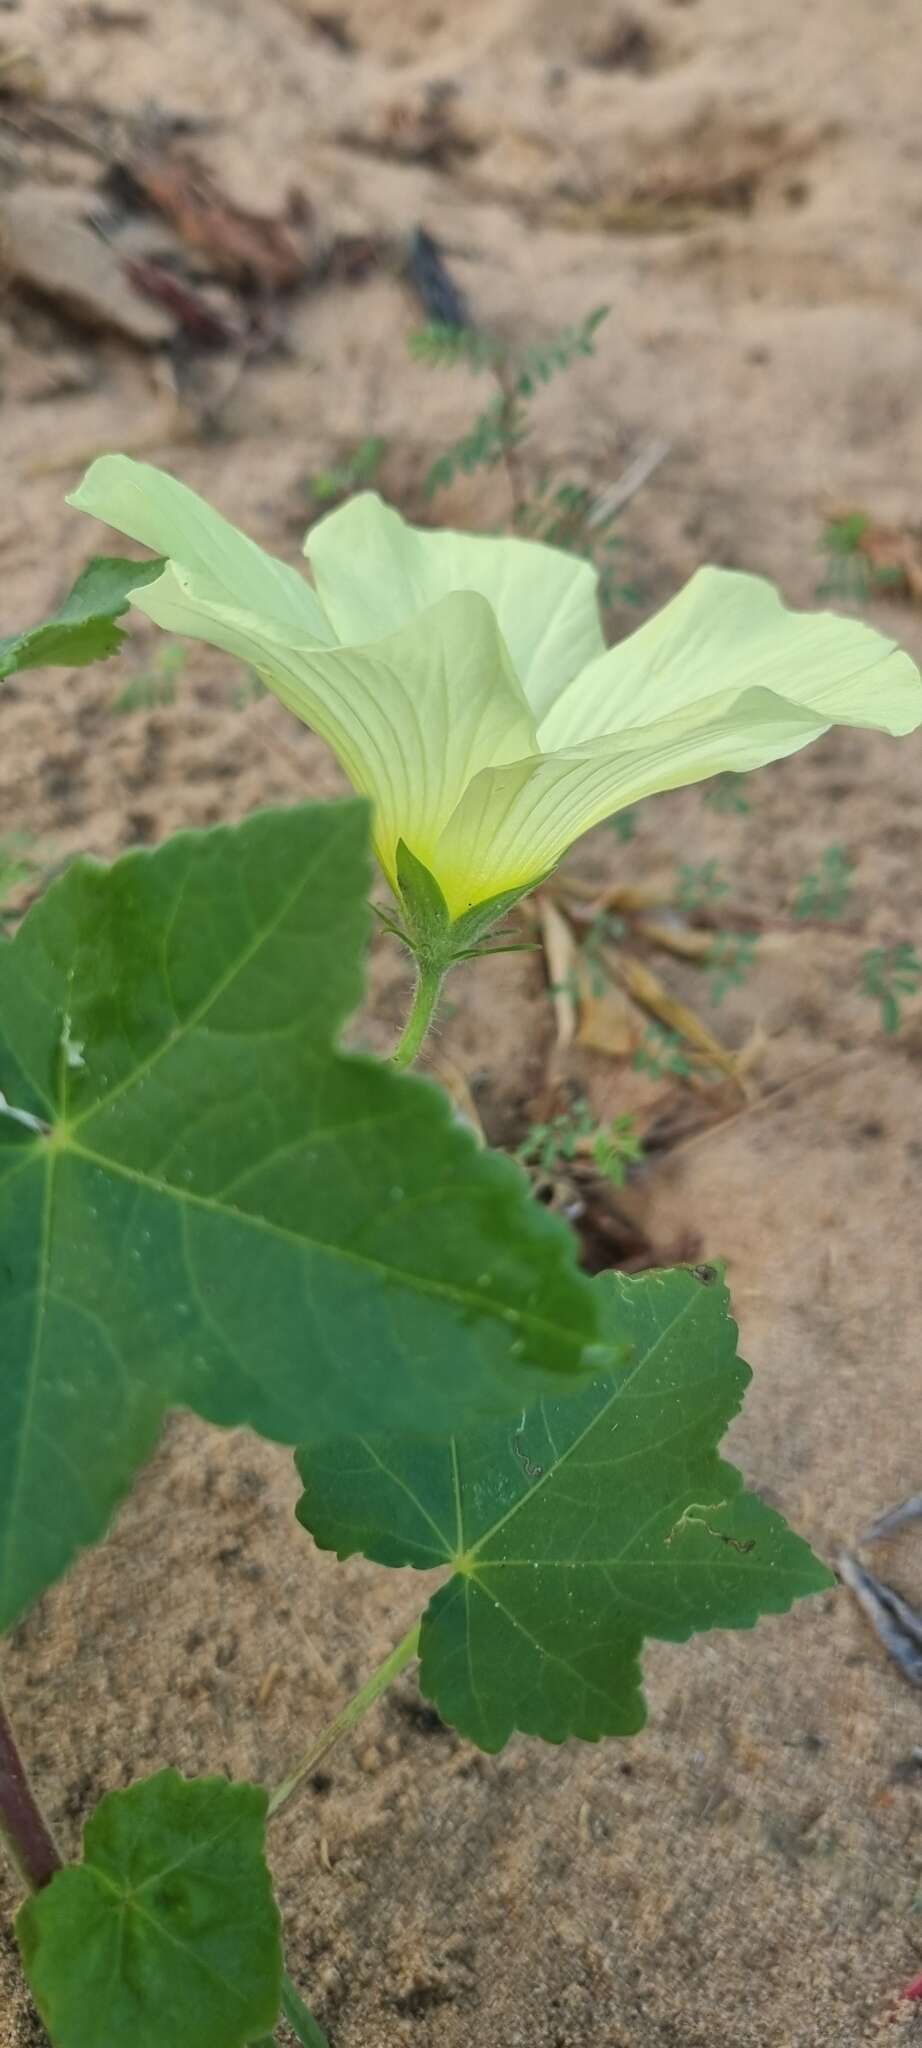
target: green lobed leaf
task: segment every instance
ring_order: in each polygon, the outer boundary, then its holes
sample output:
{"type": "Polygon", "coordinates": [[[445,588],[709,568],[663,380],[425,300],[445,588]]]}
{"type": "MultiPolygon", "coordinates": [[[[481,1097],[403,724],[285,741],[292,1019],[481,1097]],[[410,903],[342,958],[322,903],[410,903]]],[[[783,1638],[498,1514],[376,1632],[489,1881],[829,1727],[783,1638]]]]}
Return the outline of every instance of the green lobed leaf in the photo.
{"type": "Polygon", "coordinates": [[[420,1632],[421,1688],[447,1720],[486,1751],[499,1750],[515,1729],[553,1741],[633,1734],[645,1721],[639,1658],[646,1637],[680,1641],[703,1629],[751,1627],[761,1614],[785,1611],[795,1599],[834,1584],[833,1578],[775,1513],[742,1488],[741,1475],[716,1455],[716,1447],[741,1401],[750,1371],[739,1358],[726,1288],[713,1268],[626,1275],[607,1273],[595,1282],[610,1331],[632,1344],[631,1360],[621,1373],[563,1401],[539,1403],[516,1424],[479,1429],[444,1446],[371,1439],[298,1452],[297,1462],[305,1487],[297,1514],[319,1545],[344,1557],[359,1552],[388,1566],[454,1567],[454,1575],[430,1602],[420,1632]]]}
{"type": "Polygon", "coordinates": [[[217,1425],[242,1425],[289,1444],[357,1431],[451,1432],[612,1361],[592,1287],[577,1270],[570,1232],[537,1208],[512,1162],[480,1151],[438,1088],[374,1060],[335,1051],[337,1029],[362,995],[361,953],[368,935],[368,806],[355,800],[254,815],[240,826],[178,835],[158,850],[131,853],[107,869],[85,860],[69,868],[0,951],[0,1348],[0,1628],[5,1627],[65,1569],[79,1546],[98,1539],[169,1406],[186,1406],[217,1425]]]}
{"type": "Polygon", "coordinates": [[[83,1862],[60,1871],[46,1889],[25,1901],[16,1923],[27,1979],[55,2048],[238,2048],[273,2029],[279,2012],[283,1970],[279,1918],[265,1857],[266,1791],[253,1785],[231,1784],[221,1777],[186,1780],[170,1769],[103,1798],[85,1828],[83,1862]]]}
{"type": "Polygon", "coordinates": [[[45,622],[17,634],[0,638],[0,680],[17,671],[49,665],[78,666],[109,656],[119,648],[126,636],[113,622],[128,609],[128,593],[161,576],[166,563],[162,560],[140,562],[112,557],[94,557],[83,570],[62,605],[45,622]]]}

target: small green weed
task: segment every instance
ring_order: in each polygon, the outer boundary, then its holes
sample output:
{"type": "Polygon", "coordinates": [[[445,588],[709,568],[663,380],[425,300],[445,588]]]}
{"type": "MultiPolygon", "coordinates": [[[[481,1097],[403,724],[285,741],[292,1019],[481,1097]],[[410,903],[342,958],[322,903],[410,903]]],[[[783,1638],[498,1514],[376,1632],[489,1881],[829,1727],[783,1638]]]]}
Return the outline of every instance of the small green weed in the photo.
{"type": "Polygon", "coordinates": [[[731,988],[744,985],[754,966],[758,935],[751,933],[736,933],[726,932],[717,937],[703,964],[708,979],[710,1000],[714,1006],[719,1006],[731,988]]]}
{"type": "Polygon", "coordinates": [[[614,530],[618,515],[617,507],[606,512],[604,501],[586,486],[570,482],[559,483],[543,478],[537,483],[531,496],[516,507],[515,520],[517,530],[527,537],[565,550],[591,562],[596,568],[599,579],[599,600],[604,607],[618,602],[639,603],[639,593],[634,585],[624,583],[618,573],[617,559],[625,544],[614,530]]]}
{"type": "Polygon", "coordinates": [[[615,1187],[624,1186],[631,1165],[640,1162],[644,1156],[644,1148],[638,1133],[635,1119],[629,1113],[614,1118],[606,1125],[599,1127],[593,1143],[592,1156],[598,1168],[615,1187]]]}
{"type": "Polygon", "coordinates": [[[899,1030],[902,1019],[901,996],[916,994],[922,986],[922,962],[916,949],[910,942],[905,941],[870,950],[861,957],[861,986],[864,993],[877,1000],[880,1005],[882,1029],[890,1036],[899,1030]]]}
{"type": "Polygon", "coordinates": [[[515,527],[522,535],[582,556],[597,568],[601,603],[638,602],[638,592],[620,577],[616,558],[623,544],[614,529],[619,508],[606,509],[605,500],[582,483],[543,476],[526,488],[519,466],[519,452],[534,430],[529,406],[543,385],[568,369],[577,358],[594,354],[596,333],[610,309],[597,306],[578,326],[568,327],[546,341],[517,350],[503,340],[467,326],[433,322],[409,336],[409,349],[414,359],[436,369],[463,366],[476,375],[488,371],[499,386],[495,397],[483,408],[471,427],[432,462],[423,487],[428,497],[451,486],[457,476],[504,463],[509,470],[515,527]]]}
{"type": "Polygon", "coordinates": [[[656,1023],[651,1023],[633,1057],[633,1065],[636,1070],[649,1072],[656,1077],[670,1073],[678,1077],[688,1077],[692,1072],[692,1065],[679,1035],[656,1023]]]}
{"type": "Polygon", "coordinates": [[[268,694],[268,687],[254,669],[246,669],[231,691],[231,701],[234,708],[241,711],[268,694]]]}
{"type": "Polygon", "coordinates": [[[125,714],[140,709],[150,710],[171,705],[175,702],[179,678],[184,668],[187,656],[185,648],[177,643],[168,644],[157,661],[134,676],[119,695],[114,699],[110,708],[115,714],[125,714]]]}
{"type": "Polygon", "coordinates": [[[480,468],[493,468],[510,457],[526,438],[528,427],[523,410],[516,400],[500,392],[479,415],[470,429],[433,462],[423,483],[427,497],[451,485],[459,472],[468,476],[480,468]]]}
{"type": "Polygon", "coordinates": [[[564,329],[545,342],[536,343],[517,353],[507,342],[473,328],[438,322],[430,323],[412,333],[407,344],[412,357],[434,368],[465,366],[476,374],[487,369],[507,374],[517,396],[532,399],[540,385],[547,385],[553,377],[569,368],[577,357],[593,355],[595,333],[611,310],[606,305],[595,308],[578,326],[564,329]]]}
{"type": "Polygon", "coordinates": [[[582,946],[582,957],[588,972],[590,994],[597,999],[604,994],[610,979],[603,949],[608,945],[618,943],[623,939],[626,927],[623,919],[611,912],[601,911],[593,920],[582,946]]]}
{"type": "Polygon", "coordinates": [[[744,815],[749,813],[751,807],[740,786],[744,779],[742,775],[728,771],[715,778],[713,782],[705,786],[703,793],[703,802],[716,813],[726,815],[733,814],[744,815]]]}
{"type": "Polygon", "coordinates": [[[547,1122],[532,1125],[514,1156],[523,1164],[532,1166],[550,1177],[564,1164],[573,1160],[584,1141],[590,1140],[590,1154],[599,1171],[616,1186],[624,1185],[630,1165],[643,1158],[643,1147],[638,1135],[634,1118],[629,1115],[619,1116],[602,1125],[597,1124],[586,1098],[578,1097],[570,1107],[547,1122]]]}
{"type": "Polygon", "coordinates": [[[338,462],[308,478],[305,486],[308,493],[317,504],[331,505],[358,490],[371,487],[377,479],[387,448],[386,438],[379,436],[368,436],[358,443],[352,453],[338,462]]]}
{"type": "Polygon", "coordinates": [[[508,344],[473,327],[459,326],[443,322],[432,322],[410,333],[407,345],[412,358],[433,368],[452,368],[462,365],[475,374],[504,364],[508,354],[508,344]]]}
{"type": "Polygon", "coordinates": [[[823,854],[819,869],[808,873],[799,886],[793,906],[793,916],[799,919],[811,918],[833,923],[843,916],[848,904],[851,888],[852,865],[842,847],[833,844],[823,854]]]}
{"type": "Polygon", "coordinates": [[[716,860],[712,859],[700,864],[682,864],[679,869],[675,900],[678,907],[687,912],[692,912],[709,907],[729,892],[729,884],[721,878],[716,860]]]}
{"type": "Polygon", "coordinates": [[[827,521],[822,531],[820,547],[827,560],[826,570],[817,587],[817,596],[839,602],[864,603],[876,595],[902,586],[905,580],[904,571],[898,566],[881,566],[870,560],[863,543],[873,523],[867,514],[857,511],[827,521]]]}
{"type": "Polygon", "coordinates": [[[579,982],[576,969],[571,967],[560,981],[550,982],[546,985],[545,992],[546,996],[551,999],[561,995],[566,996],[575,1004],[579,1002],[579,982]]]}

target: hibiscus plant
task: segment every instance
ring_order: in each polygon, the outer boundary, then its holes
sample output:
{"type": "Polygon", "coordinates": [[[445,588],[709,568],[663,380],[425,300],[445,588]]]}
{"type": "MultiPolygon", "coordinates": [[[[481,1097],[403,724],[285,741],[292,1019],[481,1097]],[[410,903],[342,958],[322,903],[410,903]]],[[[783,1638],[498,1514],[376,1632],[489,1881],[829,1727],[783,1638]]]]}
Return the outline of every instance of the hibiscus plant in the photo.
{"type": "Polygon", "coordinates": [[[315,525],[306,542],[313,581],[265,553],[175,479],[118,455],[97,461],[70,502],[155,552],[153,562],[95,561],[52,621],[0,643],[0,671],[111,654],[129,602],[170,632],[206,640],[242,660],[333,748],[358,796],[271,812],[125,855],[109,867],[76,861],[0,946],[0,1320],[0,1629],[9,1629],[105,1528],[170,1409],[186,1408],[220,1427],[244,1425],[294,1450],[303,1486],[297,1517],[320,1548],[441,1575],[418,1623],[272,1787],[182,1777],[174,1768],[105,1795],[87,1822],[81,1858],[65,1863],[0,1705],[0,1829],[26,1893],[15,1923],[28,1984],[55,2048],[246,2048],[283,2026],[318,2048],[325,2037],[284,1968],[282,1933],[266,1861],[266,1827],[394,1677],[415,1660],[422,1692],[465,1738],[494,1752],[517,1730],[551,1742],[630,1735],[644,1722],[639,1658],[646,1637],[682,1641],[701,1628],[741,1628],[833,1583],[829,1571],[717,1454],[747,1382],[719,1266],[585,1278],[566,1225],[536,1204],[517,1165],[478,1146],[431,1080],[401,1072],[420,1052],[447,970],[496,944],[496,925],[589,827],[651,793],[784,757],[839,722],[904,734],[922,722],[922,684],[909,658],[862,623],[786,610],[770,585],[748,575],[703,568],[666,608],[615,649],[605,650],[591,566],[534,541],[416,530],[367,493],[315,525]],[[391,1061],[340,1050],[341,1027],[361,999],[372,845],[395,898],[385,922],[416,956],[417,995],[391,1061]]]}

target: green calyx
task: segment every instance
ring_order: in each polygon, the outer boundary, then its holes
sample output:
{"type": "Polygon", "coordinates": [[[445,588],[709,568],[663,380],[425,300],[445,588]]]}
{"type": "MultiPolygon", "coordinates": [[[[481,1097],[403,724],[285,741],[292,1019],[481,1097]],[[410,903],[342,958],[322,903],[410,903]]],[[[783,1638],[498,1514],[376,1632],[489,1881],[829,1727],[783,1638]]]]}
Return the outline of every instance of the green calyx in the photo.
{"type": "Polygon", "coordinates": [[[453,919],[437,879],[401,839],[396,852],[398,898],[402,917],[401,922],[379,911],[383,924],[407,945],[422,967],[444,974],[454,963],[489,952],[529,950],[528,941],[488,946],[483,943],[491,931],[523,897],[547,878],[543,875],[518,888],[506,891],[473,906],[459,918],[453,919]]]}

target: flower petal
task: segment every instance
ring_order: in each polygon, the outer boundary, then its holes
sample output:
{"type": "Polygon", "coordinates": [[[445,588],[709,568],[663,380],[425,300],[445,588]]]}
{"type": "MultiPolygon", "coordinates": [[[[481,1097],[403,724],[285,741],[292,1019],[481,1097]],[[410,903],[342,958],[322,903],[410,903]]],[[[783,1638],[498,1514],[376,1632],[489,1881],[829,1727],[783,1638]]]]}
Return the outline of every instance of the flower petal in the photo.
{"type": "Polygon", "coordinates": [[[158,581],[132,594],[132,601],[158,624],[217,644],[254,668],[287,708],[328,742],[356,789],[373,800],[375,848],[389,878],[396,878],[396,842],[402,838],[418,858],[430,866],[434,845],[468,785],[486,766],[536,754],[535,726],[489,604],[472,593],[459,593],[442,600],[390,635],[367,646],[319,648],[305,635],[300,642],[260,615],[203,600],[195,579],[174,565],[158,581]]]}
{"type": "Polygon", "coordinates": [[[828,729],[825,716],[765,689],[720,692],[681,713],[550,754],[481,772],[468,788],[440,838],[432,865],[454,918],[487,895],[529,883],[550,870],[576,838],[618,810],[658,792],[691,783],[728,770],[746,771],[794,752],[828,729]]]}
{"type": "Polygon", "coordinates": [[[493,605],[514,666],[539,721],[571,678],[605,649],[597,602],[597,574],[589,563],[543,544],[516,537],[485,537],[413,527],[374,493],[362,493],[324,518],[308,534],[305,545],[321,600],[340,641],[366,640],[395,629],[421,609],[454,590],[476,591],[493,605]]]}
{"type": "MultiPolygon", "coordinates": [[[[203,499],[168,473],[116,453],[96,459],[67,502],[164,556],[186,573],[186,624],[173,627],[169,618],[157,616],[161,625],[202,638],[212,638],[207,632],[199,633],[189,621],[191,593],[210,603],[225,604],[263,615],[267,621],[329,645],[334,637],[314,592],[304,575],[266,552],[217,513],[203,499]]],[[[162,592],[161,610],[165,608],[167,592],[162,592]]]]}
{"type": "Polygon", "coordinates": [[[830,614],[788,611],[773,587],[761,578],[707,567],[697,572],[682,591],[634,634],[590,664],[558,698],[539,728],[542,748],[549,751],[682,712],[724,688],[771,688],[790,701],[817,710],[824,725],[840,722],[904,733],[922,723],[922,684],[914,664],[900,649],[864,624],[830,614]]]}

